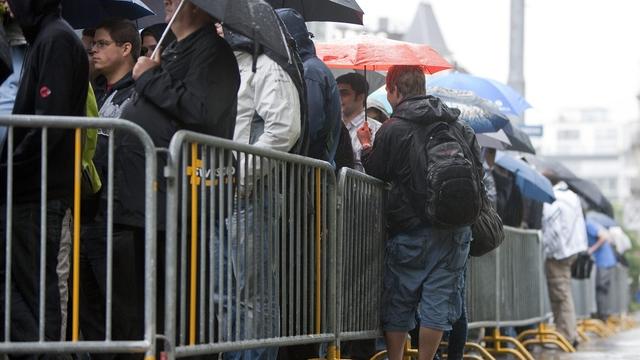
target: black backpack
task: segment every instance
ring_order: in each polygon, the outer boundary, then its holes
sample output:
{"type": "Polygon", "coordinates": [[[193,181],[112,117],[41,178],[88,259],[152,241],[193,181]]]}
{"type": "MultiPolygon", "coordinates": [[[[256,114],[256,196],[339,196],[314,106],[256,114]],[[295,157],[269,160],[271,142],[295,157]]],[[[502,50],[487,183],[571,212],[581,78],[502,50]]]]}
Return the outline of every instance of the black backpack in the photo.
{"type": "Polygon", "coordinates": [[[470,146],[464,138],[460,124],[456,122],[450,123],[439,121],[427,126],[423,149],[424,155],[422,173],[426,182],[424,202],[422,211],[427,221],[439,228],[450,228],[471,225],[478,219],[482,206],[482,201],[481,197],[483,189],[479,172],[479,167],[470,146]]]}

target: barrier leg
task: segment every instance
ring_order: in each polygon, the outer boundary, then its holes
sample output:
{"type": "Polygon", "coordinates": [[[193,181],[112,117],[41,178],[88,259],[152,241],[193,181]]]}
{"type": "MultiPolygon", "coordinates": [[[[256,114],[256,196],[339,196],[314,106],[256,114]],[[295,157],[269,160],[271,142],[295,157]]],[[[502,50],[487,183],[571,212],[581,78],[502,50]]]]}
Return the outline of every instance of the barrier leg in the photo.
{"type": "Polygon", "coordinates": [[[585,332],[591,332],[602,338],[609,336],[611,333],[606,326],[603,321],[596,319],[587,319],[581,321],[580,324],[583,328],[585,332]]]}
{"type": "Polygon", "coordinates": [[[485,336],[484,341],[493,343],[493,347],[487,347],[487,349],[490,353],[501,354],[510,354],[520,360],[535,360],[531,354],[517,339],[510,337],[504,336],[500,334],[499,328],[495,328],[492,336],[485,336]],[[506,348],[502,347],[502,342],[513,343],[516,349],[506,348]]]}
{"type": "Polygon", "coordinates": [[[537,330],[528,330],[523,332],[518,336],[518,340],[522,342],[524,347],[535,344],[552,344],[557,346],[564,351],[570,353],[576,351],[572,344],[562,335],[558,332],[550,328],[545,323],[540,323],[537,330]],[[534,335],[534,337],[526,340],[524,339],[530,335],[534,335]]]}
{"type": "MultiPolygon", "coordinates": [[[[464,354],[462,358],[467,359],[492,360],[496,360],[485,348],[478,344],[471,342],[465,342],[465,351],[468,349],[472,351],[476,351],[480,354],[477,355],[473,354],[464,354]]],[[[443,341],[439,346],[444,348],[448,347],[448,342],[443,341]]],[[[446,350],[443,354],[443,358],[447,358],[446,350]]]]}
{"type": "Polygon", "coordinates": [[[590,340],[585,331],[582,325],[578,325],[577,328],[577,332],[582,342],[589,342],[590,340]]]}

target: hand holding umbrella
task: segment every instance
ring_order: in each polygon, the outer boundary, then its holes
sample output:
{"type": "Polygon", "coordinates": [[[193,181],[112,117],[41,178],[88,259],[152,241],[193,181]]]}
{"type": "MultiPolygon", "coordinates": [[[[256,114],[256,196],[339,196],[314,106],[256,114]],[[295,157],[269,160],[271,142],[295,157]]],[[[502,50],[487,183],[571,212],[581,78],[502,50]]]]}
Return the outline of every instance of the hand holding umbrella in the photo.
{"type": "Polygon", "coordinates": [[[363,125],[357,130],[357,136],[364,150],[365,149],[369,148],[372,146],[371,142],[372,134],[367,121],[365,121],[363,125]]]}
{"type": "MultiPolygon", "coordinates": [[[[156,67],[160,65],[160,53],[154,50],[152,57],[140,56],[137,61],[132,71],[132,75],[133,79],[137,81],[143,73],[156,67]]],[[[156,50],[159,48],[157,46],[156,50]]]]}

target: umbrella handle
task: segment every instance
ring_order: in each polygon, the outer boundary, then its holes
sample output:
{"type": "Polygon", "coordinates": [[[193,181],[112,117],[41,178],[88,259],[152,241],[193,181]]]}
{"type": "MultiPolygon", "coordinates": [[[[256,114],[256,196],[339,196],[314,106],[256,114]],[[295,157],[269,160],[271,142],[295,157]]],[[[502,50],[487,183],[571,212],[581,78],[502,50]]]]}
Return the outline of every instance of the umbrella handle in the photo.
{"type": "Polygon", "coordinates": [[[154,60],[165,38],[169,31],[171,31],[171,27],[182,8],[185,2],[185,0],[181,0],[172,17],[166,27],[151,56],[149,57],[154,60]]]}

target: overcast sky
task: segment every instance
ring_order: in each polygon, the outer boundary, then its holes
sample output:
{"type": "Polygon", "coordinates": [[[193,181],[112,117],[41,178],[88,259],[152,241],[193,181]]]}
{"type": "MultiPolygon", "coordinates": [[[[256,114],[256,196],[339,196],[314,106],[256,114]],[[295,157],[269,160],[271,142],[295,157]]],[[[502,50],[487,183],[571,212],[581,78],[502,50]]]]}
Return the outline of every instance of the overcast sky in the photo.
{"type": "MultiPolygon", "coordinates": [[[[640,91],[640,0],[526,0],[525,11],[525,66],[526,98],[535,108],[527,112],[527,122],[536,123],[555,120],[559,111],[578,108],[603,107],[612,110],[612,120],[627,122],[638,118],[638,103],[635,97],[640,91]]],[[[357,0],[365,12],[365,24],[375,28],[379,16],[386,16],[390,18],[392,28],[403,30],[409,26],[418,4],[422,1],[431,3],[448,46],[458,61],[474,74],[506,82],[508,75],[509,50],[510,0],[357,0]]]]}

